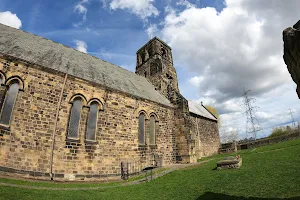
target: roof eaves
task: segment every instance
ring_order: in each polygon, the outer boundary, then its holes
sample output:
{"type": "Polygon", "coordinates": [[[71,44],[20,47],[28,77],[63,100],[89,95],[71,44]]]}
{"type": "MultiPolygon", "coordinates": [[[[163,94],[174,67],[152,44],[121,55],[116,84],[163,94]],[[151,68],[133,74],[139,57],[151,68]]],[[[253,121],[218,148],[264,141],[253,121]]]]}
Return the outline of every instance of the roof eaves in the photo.
{"type": "Polygon", "coordinates": [[[210,111],[202,104],[201,104],[213,117],[217,120],[219,119],[210,111]]]}
{"type": "Polygon", "coordinates": [[[203,118],[217,122],[217,119],[213,119],[208,117],[206,117],[202,115],[200,115],[194,112],[190,111],[188,111],[194,115],[197,115],[199,118],[203,118]]]}

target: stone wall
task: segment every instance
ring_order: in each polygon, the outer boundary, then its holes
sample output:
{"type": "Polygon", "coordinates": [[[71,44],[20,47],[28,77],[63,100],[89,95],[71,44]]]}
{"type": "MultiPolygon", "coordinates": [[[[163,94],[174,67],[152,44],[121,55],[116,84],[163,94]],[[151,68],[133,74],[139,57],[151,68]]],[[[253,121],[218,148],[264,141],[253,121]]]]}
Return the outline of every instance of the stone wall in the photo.
{"type": "Polygon", "coordinates": [[[191,113],[190,118],[191,136],[194,141],[194,148],[192,154],[195,160],[199,159],[202,157],[213,155],[213,154],[218,153],[218,150],[220,146],[220,142],[218,130],[218,125],[216,121],[197,116],[191,113]]]}
{"type": "MultiPolygon", "coordinates": [[[[54,178],[63,178],[71,180],[77,179],[115,177],[119,178],[121,161],[133,163],[132,171],[137,171],[153,163],[153,159],[165,165],[175,163],[176,151],[174,121],[174,111],[173,107],[167,107],[116,91],[73,77],[68,76],[60,108],[57,127],[55,135],[55,142],[53,154],[53,168],[54,178]],[[73,96],[78,94],[82,95],[86,101],[81,113],[79,133],[80,137],[76,140],[70,140],[66,138],[69,117],[71,106],[70,100],[73,96]],[[141,110],[145,111],[148,119],[151,113],[155,113],[157,117],[156,128],[156,145],[149,147],[148,129],[146,128],[146,145],[138,146],[138,115],[141,110]],[[97,125],[96,141],[92,142],[85,141],[85,132],[90,100],[96,98],[103,104],[103,110],[99,111],[97,125]]],[[[1,57],[0,69],[7,79],[16,76],[24,81],[24,90],[19,92],[14,108],[10,128],[0,126],[0,171],[15,172],[36,176],[48,177],[50,172],[50,162],[52,135],[54,128],[56,111],[65,75],[41,67],[28,64],[8,58],[1,57]]],[[[0,98],[5,93],[6,87],[2,84],[0,92],[0,98]]],[[[146,119],[146,127],[149,122],[146,119]]]]}
{"type": "Polygon", "coordinates": [[[177,77],[176,71],[173,65],[172,54],[170,47],[156,37],[151,40],[145,45],[137,52],[137,60],[136,73],[147,78],[155,87],[159,91],[173,103],[172,98],[168,97],[168,91],[172,90],[174,92],[179,92],[178,82],[177,77]]]}
{"type": "Polygon", "coordinates": [[[192,159],[191,158],[191,150],[193,147],[193,142],[191,139],[190,134],[191,134],[189,122],[189,113],[188,102],[179,92],[175,92],[174,96],[173,94],[174,103],[176,106],[175,112],[175,116],[174,117],[176,121],[175,126],[177,131],[176,134],[176,143],[178,147],[178,153],[176,158],[177,162],[182,163],[192,163],[196,161],[192,159]]]}
{"type": "Polygon", "coordinates": [[[64,82],[65,74],[39,66],[31,64],[16,58],[0,55],[0,71],[3,75],[3,81],[0,90],[1,108],[7,88],[6,82],[12,78],[18,78],[22,83],[13,111],[10,127],[0,125],[0,171],[49,179],[51,175],[50,167],[52,166],[54,179],[59,180],[91,180],[91,178],[120,178],[121,162],[129,163],[129,173],[135,173],[150,165],[156,164],[163,166],[178,162],[185,163],[194,162],[202,156],[207,156],[217,152],[219,141],[217,122],[204,118],[196,118],[199,130],[195,129],[196,117],[189,114],[187,102],[180,94],[175,92],[174,97],[175,107],[169,107],[133,96],[90,82],[71,76],[67,76],[66,83],[62,94],[62,99],[59,109],[53,151],[51,147],[53,142],[52,137],[56,122],[56,114],[64,82]],[[74,139],[67,138],[67,133],[71,107],[74,96],[82,97],[84,105],[81,111],[79,133],[79,137],[74,139]],[[96,140],[92,141],[85,140],[86,127],[89,110],[89,104],[92,100],[97,100],[100,104],[97,123],[96,140]],[[144,111],[146,115],[146,145],[138,145],[138,117],[140,111],[144,111]],[[149,138],[148,131],[149,117],[153,112],[156,117],[156,145],[149,145],[149,138]],[[200,135],[200,149],[196,149],[195,140],[196,134],[200,135]],[[53,162],[51,166],[51,155],[53,155],[53,162]]]}
{"type": "Polygon", "coordinates": [[[290,27],[284,30],[283,33],[284,49],[284,53],[283,57],[289,71],[293,80],[297,85],[296,93],[297,92],[299,99],[300,97],[300,21],[299,21],[292,27],[290,27]]]}
{"type": "MultiPolygon", "coordinates": [[[[33,173],[49,173],[50,163],[49,165],[50,155],[51,137],[54,126],[54,122],[60,91],[60,86],[63,82],[63,78],[60,74],[48,73],[36,68],[37,69],[15,62],[11,62],[7,59],[0,58],[0,69],[6,77],[7,80],[12,77],[18,77],[23,80],[24,86],[23,91],[19,91],[15,104],[11,120],[10,127],[0,126],[0,158],[0,166],[8,170],[12,170],[16,169],[33,173]]],[[[6,89],[6,85],[1,85],[1,108],[3,103],[6,89]]]]}
{"type": "Polygon", "coordinates": [[[283,135],[276,137],[266,138],[262,138],[255,141],[251,141],[247,143],[241,143],[237,145],[238,150],[244,149],[255,148],[261,146],[263,146],[277,143],[289,140],[293,140],[299,138],[300,138],[300,129],[296,130],[291,133],[283,135]]]}

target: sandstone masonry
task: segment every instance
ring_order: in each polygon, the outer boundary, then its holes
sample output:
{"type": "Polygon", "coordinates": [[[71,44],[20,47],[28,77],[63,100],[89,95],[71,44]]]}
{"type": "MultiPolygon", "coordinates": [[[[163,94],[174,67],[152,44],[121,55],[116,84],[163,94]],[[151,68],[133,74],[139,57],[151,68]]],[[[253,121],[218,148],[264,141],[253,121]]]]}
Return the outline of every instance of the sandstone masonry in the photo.
{"type": "Polygon", "coordinates": [[[12,81],[18,82],[19,89],[11,116],[10,124],[0,124],[0,171],[7,173],[46,179],[67,180],[120,179],[121,173],[121,162],[129,163],[129,173],[136,173],[149,166],[163,166],[178,163],[186,163],[195,162],[202,156],[207,156],[217,152],[219,145],[219,138],[216,118],[201,106],[198,113],[191,112],[188,101],[179,93],[177,77],[172,58],[171,48],[157,38],[151,40],[137,52],[137,75],[88,55],[53,42],[0,24],[0,96],[2,112],[7,94],[12,81]],[[68,138],[68,128],[70,124],[70,113],[75,98],[80,98],[83,104],[81,109],[78,133],[78,138],[68,138]],[[91,105],[95,100],[98,104],[95,140],[86,140],[87,123],[91,105]],[[139,144],[139,116],[141,112],[145,114],[145,144],[139,144]],[[72,56],[78,58],[78,62],[98,63],[89,68],[95,67],[94,72],[89,74],[72,62],[72,56]],[[150,144],[150,116],[155,116],[155,144],[150,144]],[[66,62],[66,69],[55,67],[58,59],[61,67],[66,62]],[[54,46],[43,53],[44,45],[54,46]],[[35,46],[36,50],[27,50],[26,46],[35,46]],[[68,56],[62,55],[64,51],[69,52],[68,56]]]}

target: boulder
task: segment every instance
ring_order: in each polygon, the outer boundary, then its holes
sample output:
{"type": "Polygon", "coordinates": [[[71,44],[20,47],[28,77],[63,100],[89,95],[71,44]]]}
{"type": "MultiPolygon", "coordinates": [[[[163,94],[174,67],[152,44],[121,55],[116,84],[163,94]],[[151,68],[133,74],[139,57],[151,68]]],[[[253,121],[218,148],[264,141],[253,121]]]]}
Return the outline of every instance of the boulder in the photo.
{"type": "Polygon", "coordinates": [[[284,49],[284,53],[283,58],[287,66],[289,73],[290,73],[293,80],[297,85],[297,87],[296,91],[298,95],[299,99],[300,97],[300,20],[292,27],[286,28],[283,32],[284,49]]]}

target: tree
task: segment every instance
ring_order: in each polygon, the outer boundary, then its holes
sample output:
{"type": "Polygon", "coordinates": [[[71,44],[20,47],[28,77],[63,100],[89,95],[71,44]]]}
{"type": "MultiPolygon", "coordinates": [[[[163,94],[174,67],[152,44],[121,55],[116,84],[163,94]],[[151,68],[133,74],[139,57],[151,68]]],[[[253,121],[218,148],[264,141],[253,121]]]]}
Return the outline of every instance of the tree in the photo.
{"type": "Polygon", "coordinates": [[[205,108],[217,118],[217,119],[219,130],[221,130],[221,119],[220,115],[217,110],[217,109],[211,106],[205,106],[205,108]]]}
{"type": "Polygon", "coordinates": [[[278,128],[274,128],[272,131],[272,133],[267,137],[275,137],[283,135],[288,134],[288,131],[283,129],[282,127],[276,127],[278,128]]]}
{"type": "Polygon", "coordinates": [[[217,117],[219,123],[220,116],[216,108],[215,108],[211,106],[205,106],[206,109],[210,111],[208,112],[210,112],[216,117],[217,117]]]}
{"type": "Polygon", "coordinates": [[[228,130],[222,129],[224,130],[220,130],[221,143],[229,143],[235,141],[239,140],[238,139],[238,131],[235,129],[228,130]]]}
{"type": "Polygon", "coordinates": [[[238,135],[236,130],[228,130],[224,127],[222,126],[221,119],[220,115],[216,108],[215,108],[211,106],[206,106],[204,107],[217,118],[218,126],[220,137],[221,142],[224,143],[228,143],[238,139],[238,135]]]}
{"type": "Polygon", "coordinates": [[[292,128],[290,126],[286,126],[286,131],[290,133],[291,131],[292,133],[292,128]]]}

